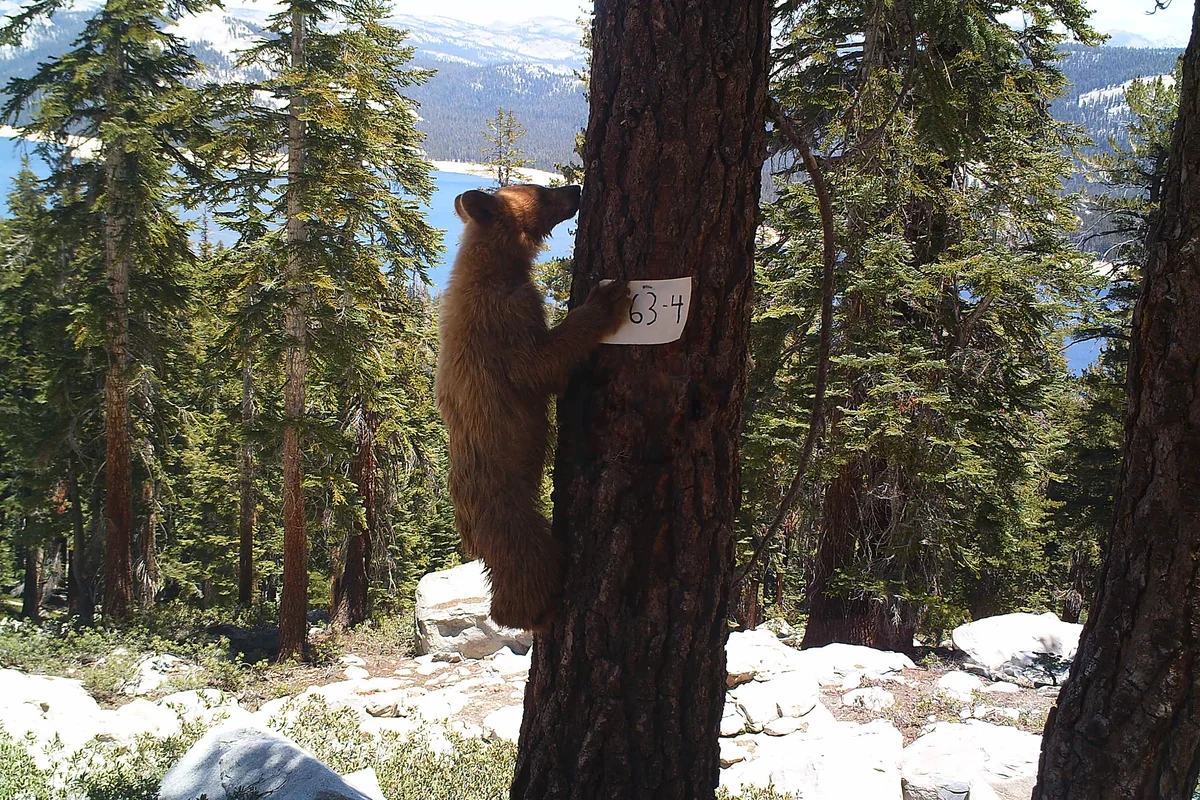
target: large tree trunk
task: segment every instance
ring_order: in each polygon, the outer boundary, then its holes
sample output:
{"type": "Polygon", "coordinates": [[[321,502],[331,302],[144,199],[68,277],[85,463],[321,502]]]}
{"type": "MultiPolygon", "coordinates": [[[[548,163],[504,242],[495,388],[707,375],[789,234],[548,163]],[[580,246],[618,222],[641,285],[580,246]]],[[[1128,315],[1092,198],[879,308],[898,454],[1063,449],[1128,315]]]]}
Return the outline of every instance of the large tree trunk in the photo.
{"type": "Polygon", "coordinates": [[[239,547],[238,604],[245,609],[252,605],[254,597],[254,544],[257,516],[257,498],[255,490],[254,450],[248,436],[256,418],[253,377],[253,349],[247,346],[243,358],[242,375],[243,383],[241,409],[242,438],[239,447],[239,547]]]}
{"type": "Polygon", "coordinates": [[[764,160],[769,14],[766,0],[664,0],[650,4],[600,0],[596,9],[586,180],[577,241],[573,303],[578,305],[601,279],[694,278],[690,317],[681,340],[660,346],[602,347],[593,367],[576,376],[557,410],[560,430],[555,472],[554,534],[565,540],[568,559],[563,612],[548,635],[536,638],[512,797],[539,800],[563,798],[712,798],[719,776],[718,735],[726,684],[724,648],[733,559],[733,525],[739,498],[739,441],[745,388],[761,166],[764,160]]]}
{"type": "Polygon", "coordinates": [[[1042,800],[1124,799],[1190,800],[1200,769],[1200,505],[1200,5],[1194,13],[1191,41],[1184,57],[1180,107],[1159,217],[1152,231],[1144,286],[1133,320],[1124,459],[1115,499],[1116,510],[1103,566],[1071,675],[1048,719],[1035,798],[1042,800]]]}
{"type": "Polygon", "coordinates": [[[823,646],[835,642],[860,645],[886,650],[911,651],[915,626],[909,615],[884,599],[851,595],[837,589],[833,584],[840,571],[853,570],[859,551],[859,539],[869,527],[863,517],[864,505],[869,511],[872,499],[863,495],[864,478],[862,459],[853,459],[845,464],[826,490],[822,519],[823,523],[811,580],[807,589],[809,614],[802,646],[806,648],[823,646]]]}
{"type": "MultiPolygon", "coordinates": [[[[283,513],[284,521],[283,586],[280,607],[280,661],[302,656],[307,630],[308,550],[303,482],[303,453],[300,430],[305,412],[305,389],[307,358],[306,299],[303,250],[306,234],[302,213],[303,209],[304,141],[303,99],[295,91],[290,99],[289,116],[287,212],[287,305],[285,313],[285,335],[287,340],[283,472],[283,513]]],[[[306,66],[305,13],[294,9],[291,15],[291,67],[302,72],[306,66]]]]}
{"type": "Polygon", "coordinates": [[[374,442],[375,419],[368,411],[358,435],[353,477],[355,481],[358,495],[364,506],[364,524],[347,538],[342,561],[342,571],[336,582],[331,620],[334,624],[346,628],[355,626],[365,621],[369,615],[369,582],[372,542],[377,530],[376,498],[377,464],[374,442]]]}
{"type": "Polygon", "coordinates": [[[24,580],[22,594],[22,603],[21,616],[33,622],[39,622],[41,618],[40,612],[41,586],[40,574],[42,559],[42,547],[35,545],[29,545],[25,548],[24,567],[24,580]]]}
{"type": "Polygon", "coordinates": [[[133,601],[132,548],[132,476],[131,431],[128,378],[129,359],[128,344],[128,309],[132,258],[124,242],[126,223],[123,193],[127,156],[121,142],[110,145],[105,164],[105,187],[106,197],[104,231],[106,271],[111,305],[105,320],[106,349],[108,358],[105,382],[105,404],[106,478],[105,507],[106,531],[104,597],[103,610],[106,621],[122,621],[128,617],[133,601]]]}

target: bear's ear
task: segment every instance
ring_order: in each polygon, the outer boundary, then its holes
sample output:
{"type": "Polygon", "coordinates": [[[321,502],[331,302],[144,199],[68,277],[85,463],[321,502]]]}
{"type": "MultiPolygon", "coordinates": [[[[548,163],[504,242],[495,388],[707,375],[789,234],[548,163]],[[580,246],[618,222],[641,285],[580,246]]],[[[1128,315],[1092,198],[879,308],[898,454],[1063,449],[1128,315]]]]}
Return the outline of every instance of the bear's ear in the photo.
{"type": "Polygon", "coordinates": [[[471,190],[459,195],[455,200],[455,208],[457,216],[465,223],[471,220],[483,225],[491,223],[498,214],[498,202],[494,195],[476,190],[471,190]]]}

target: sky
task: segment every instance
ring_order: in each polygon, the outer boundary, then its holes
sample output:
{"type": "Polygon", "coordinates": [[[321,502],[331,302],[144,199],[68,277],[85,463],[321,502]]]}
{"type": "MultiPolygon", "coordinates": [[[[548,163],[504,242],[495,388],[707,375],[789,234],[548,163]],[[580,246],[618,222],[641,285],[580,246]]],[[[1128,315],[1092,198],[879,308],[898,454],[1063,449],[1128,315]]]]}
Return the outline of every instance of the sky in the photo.
{"type": "MultiPolygon", "coordinates": [[[[492,0],[439,0],[435,5],[428,0],[394,0],[397,13],[446,16],[478,24],[493,22],[513,23],[533,17],[548,16],[574,20],[580,16],[580,10],[587,0],[511,0],[507,2],[492,0]]],[[[1098,30],[1123,30],[1143,36],[1151,40],[1173,40],[1181,44],[1187,42],[1193,5],[1189,0],[1174,0],[1166,11],[1159,11],[1152,15],[1145,13],[1154,7],[1153,0],[1088,0],[1088,5],[1095,13],[1093,23],[1098,30]]]]}

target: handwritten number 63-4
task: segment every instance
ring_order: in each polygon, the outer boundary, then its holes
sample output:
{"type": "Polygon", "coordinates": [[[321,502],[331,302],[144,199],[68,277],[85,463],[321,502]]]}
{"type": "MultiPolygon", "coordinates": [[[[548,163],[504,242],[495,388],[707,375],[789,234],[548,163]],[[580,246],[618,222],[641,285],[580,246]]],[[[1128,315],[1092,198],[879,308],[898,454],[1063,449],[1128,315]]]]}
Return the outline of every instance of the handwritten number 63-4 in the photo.
{"type": "Polygon", "coordinates": [[[642,285],[639,291],[633,294],[630,305],[629,316],[630,321],[636,325],[644,324],[649,326],[655,324],[659,317],[658,309],[676,309],[676,324],[682,321],[683,296],[673,294],[669,296],[669,302],[659,303],[659,298],[650,285],[642,285]],[[639,298],[648,297],[648,302],[639,303],[639,298]]]}

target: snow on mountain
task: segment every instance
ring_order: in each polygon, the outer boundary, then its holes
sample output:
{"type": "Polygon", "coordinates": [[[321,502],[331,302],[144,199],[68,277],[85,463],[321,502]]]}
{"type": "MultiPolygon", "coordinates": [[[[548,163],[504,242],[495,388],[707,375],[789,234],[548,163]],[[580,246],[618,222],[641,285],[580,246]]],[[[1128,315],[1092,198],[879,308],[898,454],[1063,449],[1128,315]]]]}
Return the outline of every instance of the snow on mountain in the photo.
{"type": "Polygon", "coordinates": [[[418,48],[418,58],[480,66],[509,63],[519,63],[535,65],[553,73],[568,74],[584,66],[584,53],[578,42],[581,33],[573,23],[552,18],[539,18],[518,24],[478,25],[444,17],[419,17],[408,15],[398,15],[389,19],[389,24],[410,31],[409,42],[418,48]]]}
{"type": "MultiPolygon", "coordinates": [[[[1105,107],[1106,113],[1120,115],[1125,113],[1124,93],[1133,83],[1135,79],[1120,84],[1112,85],[1080,94],[1077,102],[1080,107],[1105,107]]],[[[1168,74],[1147,78],[1142,80],[1151,81],[1160,78],[1167,86],[1174,85],[1174,77],[1168,74]]]]}
{"type": "Polygon", "coordinates": [[[1187,46],[1187,36],[1169,36],[1156,39],[1151,39],[1140,34],[1122,30],[1108,30],[1104,32],[1111,38],[1104,44],[1114,47],[1147,48],[1160,48],[1181,49],[1187,46]]]}

